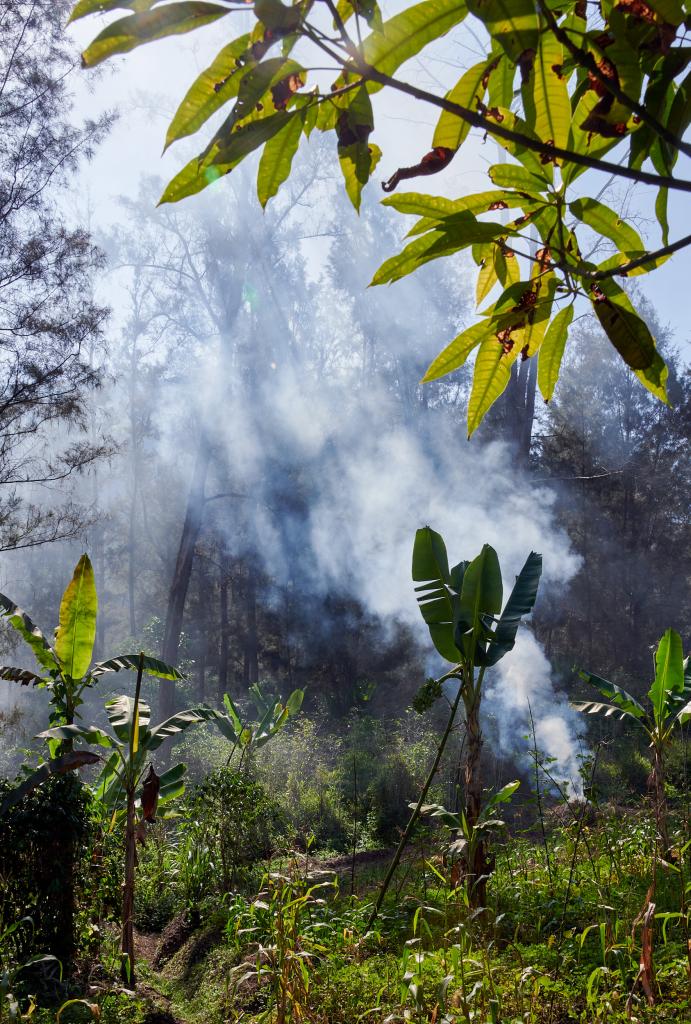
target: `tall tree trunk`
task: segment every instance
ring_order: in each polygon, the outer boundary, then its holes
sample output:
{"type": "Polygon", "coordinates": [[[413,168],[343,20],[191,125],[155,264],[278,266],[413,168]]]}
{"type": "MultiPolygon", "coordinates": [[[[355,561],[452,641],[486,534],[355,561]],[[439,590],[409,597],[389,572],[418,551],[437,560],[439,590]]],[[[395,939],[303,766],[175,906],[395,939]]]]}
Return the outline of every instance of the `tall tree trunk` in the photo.
{"type": "MultiPolygon", "coordinates": [[[[162,653],[163,661],[174,666],[177,662],[180,636],[182,628],[185,603],[192,571],[195,549],[199,536],[203,518],[205,486],[210,462],[211,450],[208,438],[203,430],[198,445],[188,497],[184,521],[168,598],[162,653]]],[[[161,718],[168,718],[175,710],[175,684],[170,681],[162,681],[159,688],[159,713],[161,718]]]]}
{"type": "Polygon", "coordinates": [[[218,688],[219,698],[229,691],[228,679],[229,659],[229,643],[230,635],[228,594],[229,588],[229,560],[224,556],[221,563],[221,575],[219,593],[219,639],[218,688]]]}
{"type": "Polygon", "coordinates": [[[537,359],[533,357],[524,362],[525,392],[523,415],[523,420],[521,426],[521,434],[519,444],[520,458],[526,466],[529,462],[535,413],[535,406],[537,375],[537,359]]]}
{"type": "Polygon", "coordinates": [[[250,564],[245,589],[245,634],[243,668],[243,681],[247,686],[257,682],[259,677],[258,666],[257,608],[256,603],[256,579],[254,566],[250,564]]]}
{"type": "Polygon", "coordinates": [[[129,625],[131,637],[135,637],[136,633],[135,581],[137,560],[136,541],[136,509],[139,491],[138,440],[136,413],[137,347],[135,337],[132,343],[130,359],[130,379],[129,386],[130,452],[131,492],[128,531],[128,589],[129,625]]]}

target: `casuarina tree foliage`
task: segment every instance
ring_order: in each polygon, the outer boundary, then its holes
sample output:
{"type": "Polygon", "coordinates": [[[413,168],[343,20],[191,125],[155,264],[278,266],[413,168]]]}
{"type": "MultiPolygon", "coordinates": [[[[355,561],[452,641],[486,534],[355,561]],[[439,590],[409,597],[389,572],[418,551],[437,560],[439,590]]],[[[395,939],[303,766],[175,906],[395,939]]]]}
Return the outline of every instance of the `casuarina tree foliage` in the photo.
{"type": "Polygon", "coordinates": [[[53,501],[49,507],[36,501],[32,488],[40,484],[58,484],[106,453],[111,445],[98,435],[75,437],[70,430],[84,426],[87,396],[99,382],[97,353],[101,346],[106,310],[92,298],[93,273],[103,266],[102,256],[83,227],[71,222],[60,206],[61,198],[79,165],[92,154],[110,124],[110,116],[76,125],[71,118],[70,77],[78,63],[63,29],[69,6],[64,0],[1,0],[0,7],[0,377],[0,549],[32,546],[74,535],[84,523],[85,512],[75,503],[53,501]]]}

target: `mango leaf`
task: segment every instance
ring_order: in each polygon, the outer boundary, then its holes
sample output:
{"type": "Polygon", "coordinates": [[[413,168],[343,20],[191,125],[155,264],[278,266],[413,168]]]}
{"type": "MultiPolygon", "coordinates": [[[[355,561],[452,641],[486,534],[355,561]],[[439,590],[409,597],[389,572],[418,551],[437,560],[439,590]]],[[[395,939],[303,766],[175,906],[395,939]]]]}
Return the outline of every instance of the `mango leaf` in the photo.
{"type": "MultiPolygon", "coordinates": [[[[90,676],[97,677],[109,672],[130,671],[137,672],[139,667],[141,654],[128,654],[97,663],[90,672],[90,676]]],[[[145,655],[143,659],[143,670],[145,674],[161,679],[174,680],[182,680],[186,677],[177,669],[153,657],[145,655]]]]}
{"type": "Polygon", "coordinates": [[[668,189],[662,186],[658,191],[655,203],[655,214],[661,229],[663,246],[667,246],[669,242],[668,202],[668,189]]]}
{"type": "Polygon", "coordinates": [[[137,12],[146,11],[162,0],[80,0],[75,5],[71,13],[68,24],[93,13],[103,13],[118,9],[123,9],[137,12]]]}
{"type": "Polygon", "coordinates": [[[655,656],[655,678],[648,693],[653,707],[656,725],[662,726],[670,711],[670,696],[684,692],[684,673],[682,641],[679,633],[670,628],[666,630],[658,645],[655,656]]]}
{"type": "Polygon", "coordinates": [[[557,283],[556,275],[551,271],[546,273],[540,269],[540,264],[535,263],[533,269],[531,290],[535,297],[534,306],[527,312],[525,329],[522,338],[522,347],[525,358],[530,358],[539,352],[551,314],[557,283]]]}
{"type": "Polygon", "coordinates": [[[472,387],[468,405],[467,418],[468,437],[470,438],[481,422],[486,412],[507,387],[510,377],[512,364],[520,353],[520,345],[515,342],[511,351],[507,353],[493,332],[490,337],[482,341],[475,363],[472,387]]]}
{"type": "Polygon", "coordinates": [[[0,808],[0,819],[4,816],[9,810],[41,785],[52,775],[60,775],[100,761],[100,757],[95,753],[87,751],[73,751],[43,763],[20,784],[12,789],[7,795],[0,808]]]}
{"type": "MultiPolygon", "coordinates": [[[[475,65],[463,74],[456,85],[445,95],[447,100],[476,112],[486,93],[486,80],[489,64],[484,61],[475,65]]],[[[471,125],[458,116],[443,109],[436,126],[431,147],[444,147],[455,151],[460,147],[469,133],[471,125]]]]}
{"type": "Polygon", "coordinates": [[[62,598],[55,641],[55,651],[65,674],[74,679],[80,679],[87,673],[91,660],[96,633],[96,623],[98,602],[93,568],[88,555],[84,554],[80,559],[74,571],[73,577],[62,598]]]}
{"type": "Polygon", "coordinates": [[[524,107],[528,124],[542,140],[563,148],[567,145],[571,121],[571,105],[566,80],[561,69],[564,62],[562,45],[551,32],[547,31],[541,35],[538,50],[530,76],[529,84],[524,87],[524,107]]]}
{"type": "Polygon", "coordinates": [[[22,637],[31,648],[36,660],[46,669],[50,672],[56,672],[60,667],[53,650],[41,631],[25,612],[4,595],[0,593],[0,616],[6,618],[12,626],[22,637]]]}
{"type": "Polygon", "coordinates": [[[250,34],[245,34],[223,48],[209,67],[200,74],[190,88],[178,108],[167,130],[165,145],[166,149],[175,141],[195,133],[214,113],[230,99],[237,95],[247,64],[239,60],[247,53],[250,43],[250,34]]]}
{"type": "MultiPolygon", "coordinates": [[[[528,148],[520,142],[506,139],[496,136],[494,141],[522,164],[522,166],[542,180],[544,189],[544,182],[553,182],[553,171],[551,162],[543,163],[539,154],[533,150],[528,148]]],[[[484,113],[488,120],[493,121],[514,132],[536,141],[540,141],[535,133],[525,120],[521,118],[508,108],[492,106],[484,113]]]]}
{"type": "Polygon", "coordinates": [[[438,379],[455,370],[464,364],[470,354],[490,333],[493,338],[491,322],[484,320],[473,325],[462,332],[432,361],[420,383],[425,383],[438,379]]]}
{"type": "Polygon", "coordinates": [[[519,63],[527,51],[537,51],[539,36],[539,24],[533,0],[468,0],[468,10],[481,21],[494,42],[498,44],[514,63],[519,63]]]}
{"type": "Polygon", "coordinates": [[[238,126],[224,143],[219,146],[218,153],[214,155],[211,161],[212,165],[224,165],[224,167],[234,167],[247,155],[272,138],[286,126],[290,120],[299,118],[300,111],[280,111],[255,121],[250,121],[238,126]]]}
{"type": "Polygon", "coordinates": [[[513,86],[516,70],[516,66],[508,58],[504,52],[496,54],[496,46],[491,49],[499,59],[489,76],[488,87],[488,108],[511,108],[514,93],[513,86]]]}
{"type": "Polygon", "coordinates": [[[542,570],[542,555],[531,551],[516,580],[513,589],[503,610],[487,650],[486,664],[490,666],[495,664],[514,647],[518,626],[523,616],[530,614],[535,604],[542,570]]]}
{"type": "Polygon", "coordinates": [[[562,359],[568,335],[568,331],[574,315],[574,308],[572,304],[561,309],[555,316],[546,331],[539,353],[538,360],[537,383],[545,402],[551,401],[558,378],[562,359]]]}
{"type": "Polygon", "coordinates": [[[160,8],[133,14],[112,23],[98,35],[82,54],[82,62],[85,67],[93,67],[114,54],[126,53],[143,44],[172,35],[189,32],[231,13],[231,9],[217,4],[198,0],[184,0],[184,2],[172,3],[160,8]]]}
{"type": "MultiPolygon", "coordinates": [[[[418,605],[423,618],[428,627],[433,644],[440,655],[451,663],[459,663],[461,655],[454,641],[454,629],[457,613],[454,608],[454,602],[458,605],[458,594],[450,589],[451,578],[445,544],[440,534],[428,527],[416,530],[412,562],[412,580],[419,584],[415,589],[418,605]]],[[[457,567],[458,582],[462,582],[462,571],[457,567]]]]}
{"type": "Polygon", "coordinates": [[[666,385],[668,370],[656,348],[654,339],[647,325],[638,315],[623,290],[610,279],[606,279],[591,288],[591,299],[595,313],[608,338],[645,387],[667,404],[666,385]]]}
{"type": "MultiPolygon", "coordinates": [[[[423,2],[407,8],[382,24],[380,30],[373,31],[363,42],[359,49],[366,64],[376,68],[381,73],[391,75],[405,62],[421,51],[427,44],[444,35],[466,17],[467,9],[464,0],[423,0],[423,2]]],[[[382,87],[379,83],[368,82],[368,92],[376,92],[382,87]]]]}
{"type": "Polygon", "coordinates": [[[375,27],[381,29],[382,21],[381,13],[376,0],[339,0],[336,5],[337,13],[345,25],[354,12],[363,17],[371,27],[375,27]]]}
{"type": "MultiPolygon", "coordinates": [[[[597,265],[597,271],[610,271],[616,268],[625,267],[630,261],[638,259],[647,255],[646,251],[625,253],[617,252],[597,265]]],[[[623,277],[633,277],[647,274],[661,266],[672,257],[669,253],[659,256],[651,253],[649,259],[630,270],[621,273],[623,277]]]]}
{"type": "Polygon", "coordinates": [[[490,167],[488,173],[493,183],[502,187],[519,190],[527,193],[530,198],[536,200],[535,192],[539,192],[547,187],[544,177],[539,176],[524,168],[511,164],[498,164],[490,167]]]}
{"type": "Polygon", "coordinates": [[[255,0],[254,11],[257,18],[268,28],[274,32],[286,33],[295,31],[300,23],[302,14],[300,5],[286,5],[277,0],[255,0]]]}
{"type": "MultiPolygon", "coordinates": [[[[440,196],[411,193],[398,193],[388,196],[381,201],[382,205],[389,206],[404,214],[411,214],[441,223],[448,217],[464,212],[468,212],[474,215],[512,207],[523,207],[531,203],[526,197],[513,193],[508,193],[501,189],[495,189],[453,200],[440,196]]],[[[408,234],[420,233],[412,231],[408,234]]]]}
{"type": "Polygon", "coordinates": [[[345,183],[346,191],[355,209],[359,212],[363,187],[369,180],[382,155],[380,148],[376,144],[359,142],[348,146],[338,146],[338,152],[339,162],[345,183]]]}
{"type": "Polygon", "coordinates": [[[410,273],[418,267],[431,260],[457,252],[477,242],[489,241],[506,233],[506,227],[498,223],[478,221],[470,212],[464,211],[444,221],[442,226],[437,230],[433,230],[409,243],[400,253],[385,261],[374,275],[371,285],[391,283],[410,273]]]}
{"type": "MultiPolygon", "coordinates": [[[[594,90],[588,90],[580,96],[572,116],[567,148],[571,151],[595,158],[601,158],[614,146],[621,141],[620,137],[612,138],[592,133],[585,125],[600,100],[594,90]]],[[[564,160],[561,173],[562,183],[569,185],[587,169],[584,165],[564,160]]]]}
{"type": "Polygon", "coordinates": [[[487,248],[476,283],[476,304],[478,305],[485,299],[499,279],[496,257],[498,253],[503,258],[500,247],[490,243],[487,248]]]}
{"type": "Polygon", "coordinates": [[[270,198],[276,195],[280,186],[289,176],[294,156],[298,148],[303,128],[304,118],[292,117],[284,127],[265,144],[259,163],[257,179],[257,192],[260,204],[264,208],[270,198]]]}
{"type": "Polygon", "coordinates": [[[201,191],[224,175],[229,173],[250,153],[265,143],[284,128],[290,119],[301,116],[301,110],[287,112],[282,111],[248,120],[235,128],[222,146],[216,141],[208,154],[193,158],[167,185],[159,201],[159,205],[175,202],[201,191]]]}
{"type": "Polygon", "coordinates": [[[647,716],[645,710],[634,697],[618,685],[586,671],[578,670],[578,674],[582,680],[593,686],[609,700],[613,702],[617,708],[637,719],[643,719],[647,716]]]}
{"type": "Polygon", "coordinates": [[[620,250],[627,254],[634,252],[639,253],[645,251],[645,246],[638,232],[624,221],[611,209],[594,198],[580,198],[569,203],[569,211],[599,234],[611,239],[620,250]]]}

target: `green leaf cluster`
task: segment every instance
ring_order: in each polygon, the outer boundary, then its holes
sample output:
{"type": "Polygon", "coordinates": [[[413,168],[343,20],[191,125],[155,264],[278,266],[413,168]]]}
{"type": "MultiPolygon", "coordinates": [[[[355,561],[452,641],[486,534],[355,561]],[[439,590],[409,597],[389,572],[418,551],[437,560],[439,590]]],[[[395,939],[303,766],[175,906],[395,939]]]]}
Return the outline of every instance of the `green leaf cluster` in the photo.
{"type": "Polygon", "coordinates": [[[494,293],[495,301],[433,360],[422,381],[434,381],[460,368],[476,354],[467,420],[470,436],[505,389],[519,359],[538,359],[537,380],[545,402],[554,395],[575,307],[592,311],[613,347],[647,389],[665,403],[667,371],[648,326],[616,280],[652,271],[691,241],[691,236],[670,243],[669,189],[691,192],[691,183],[675,175],[679,153],[691,155],[686,136],[691,125],[691,48],[686,45],[687,5],[682,2],[636,4],[615,0],[599,5],[566,0],[420,0],[384,21],[375,0],[330,2],[333,33],[325,35],[314,0],[256,0],[252,31],[233,38],[228,15],[243,5],[226,2],[174,2],[166,0],[78,0],[72,18],[112,12],[115,16],[83,53],[87,67],[161,38],[198,29],[226,36],[217,55],[188,88],[166,132],[166,148],[199,132],[216,114],[225,111],[200,153],[183,167],[165,189],[160,202],[176,202],[206,188],[258,150],[257,198],[264,207],[289,178],[301,143],[315,130],[332,135],[347,194],[359,211],[363,191],[384,155],[371,138],[377,127],[371,97],[381,90],[404,93],[426,104],[437,114],[429,153],[411,155],[411,166],[396,169],[384,187],[390,192],[403,180],[441,172],[467,143],[473,127],[493,138],[506,152],[508,160],[487,170],[493,191],[453,199],[412,193],[383,200],[399,212],[418,216],[406,245],[377,271],[372,284],[394,283],[430,261],[469,251],[478,270],[477,305],[494,293]],[[405,70],[407,63],[468,20],[489,38],[488,56],[463,72],[446,94],[420,87],[405,70]],[[603,174],[640,182],[654,190],[661,245],[651,248],[635,228],[602,200],[603,174]],[[334,71],[332,86],[306,89],[310,66],[320,67],[326,59],[334,71]],[[606,257],[597,263],[583,257],[594,236],[608,246],[606,257]],[[578,180],[590,168],[592,184],[578,180]],[[516,209],[513,221],[502,214],[516,209]]]}

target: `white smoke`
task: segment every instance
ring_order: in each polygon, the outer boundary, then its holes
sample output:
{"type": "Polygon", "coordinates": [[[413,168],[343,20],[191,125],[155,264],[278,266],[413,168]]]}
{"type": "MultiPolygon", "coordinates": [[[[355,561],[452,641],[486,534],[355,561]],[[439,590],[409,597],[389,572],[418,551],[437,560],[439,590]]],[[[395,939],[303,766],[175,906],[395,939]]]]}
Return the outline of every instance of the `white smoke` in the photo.
{"type": "Polygon", "coordinates": [[[569,792],[581,795],[582,784],[579,772],[580,736],[584,730],[582,718],[569,705],[566,699],[555,692],[552,680],[552,668],[541,647],[531,632],[519,631],[514,649],[500,661],[493,674],[486,692],[486,710],[495,718],[500,749],[509,755],[533,746],[530,719],[531,711],[535,728],[534,741],[540,753],[556,760],[549,768],[550,773],[558,783],[569,783],[569,792]]]}

